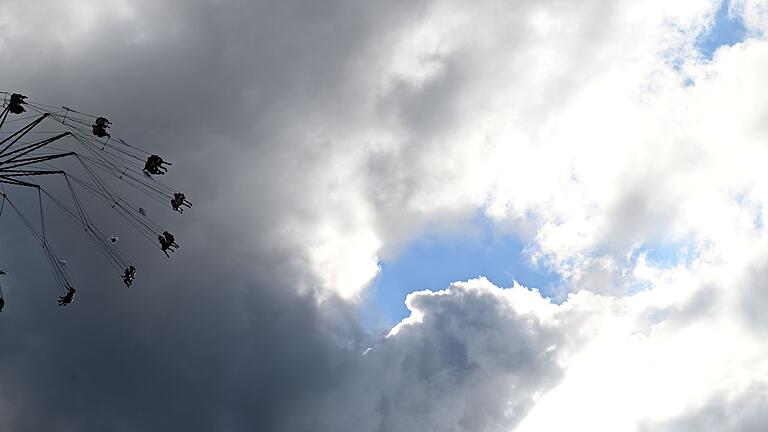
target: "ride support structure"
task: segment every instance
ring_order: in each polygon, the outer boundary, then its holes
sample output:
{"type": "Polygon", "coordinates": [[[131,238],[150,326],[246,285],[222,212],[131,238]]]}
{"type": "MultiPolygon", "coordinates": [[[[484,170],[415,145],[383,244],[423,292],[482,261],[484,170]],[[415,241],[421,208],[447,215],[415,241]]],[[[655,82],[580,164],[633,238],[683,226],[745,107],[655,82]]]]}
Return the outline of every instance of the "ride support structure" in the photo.
{"type": "MultiPolygon", "coordinates": [[[[57,107],[27,101],[27,97],[18,93],[0,92],[3,103],[0,117],[0,218],[6,208],[16,214],[30,233],[40,244],[52,270],[61,294],[58,303],[62,306],[70,304],[74,297],[75,289],[68,274],[66,262],[58,257],[48,239],[44,203],[51,203],[86,233],[96,247],[120,276],[124,284],[130,288],[136,277],[136,267],[118,248],[115,235],[107,236],[91,218],[88,202],[81,197],[82,192],[104,204],[121,216],[129,225],[167,256],[169,232],[147,215],[144,202],[141,207],[123,198],[127,189],[131,189],[146,201],[154,201],[179,213],[192,206],[184,194],[154,178],[166,173],[170,164],[158,156],[120,139],[114,139],[107,130],[112,124],[106,117],[89,115],[65,106],[57,107]],[[39,215],[32,216],[16,203],[16,195],[24,191],[36,195],[39,215]],[[68,194],[64,196],[45,186],[41,180],[46,178],[59,178],[68,194]],[[65,166],[79,167],[78,172],[65,166]]],[[[0,290],[0,311],[5,301],[0,290]]],[[[178,248],[174,240],[173,247],[178,248]]]]}

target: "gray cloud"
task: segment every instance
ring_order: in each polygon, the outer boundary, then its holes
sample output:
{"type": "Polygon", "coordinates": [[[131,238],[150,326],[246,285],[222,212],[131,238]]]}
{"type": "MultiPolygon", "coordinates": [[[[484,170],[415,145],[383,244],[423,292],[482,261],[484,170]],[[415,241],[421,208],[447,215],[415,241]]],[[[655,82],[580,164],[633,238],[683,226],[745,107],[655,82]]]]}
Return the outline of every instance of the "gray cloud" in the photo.
{"type": "MultiPolygon", "coordinates": [[[[111,2],[90,21],[75,4],[0,5],[10,20],[2,29],[3,87],[44,103],[67,104],[111,118],[116,133],[175,162],[168,180],[184,190],[196,206],[182,217],[154,212],[177,236],[183,248],[169,261],[121,231],[121,245],[139,262],[139,282],[126,291],[85,239],[62,219],[48,223],[61,239],[60,253],[68,259],[78,288],[77,302],[63,311],[54,305],[56,293],[40,253],[14,222],[4,223],[3,267],[12,272],[4,285],[8,302],[0,320],[0,428],[14,431],[165,430],[342,430],[351,423],[359,430],[500,430],[519,421],[532,403],[531,396],[556,382],[559,368],[544,350],[558,340],[554,332],[523,316],[508,313],[487,294],[420,300],[426,320],[381,343],[369,356],[359,354],[373,343],[358,323],[356,307],[328,295],[320,308],[312,288],[318,284],[299,248],[305,236],[301,228],[286,232],[286,219],[310,222],[328,201],[326,183],[338,144],[313,131],[320,124],[354,123],[359,117],[360,70],[375,67],[376,48],[391,43],[391,33],[412,21],[428,3],[396,7],[390,3],[333,2],[316,7],[304,2],[194,2],[177,3],[134,2],[127,13],[111,2]]],[[[120,224],[113,219],[100,220],[105,229],[120,224]]]]}
{"type": "Polygon", "coordinates": [[[768,398],[766,398],[766,389],[764,385],[754,384],[748,388],[736,394],[721,394],[714,397],[704,404],[678,417],[665,422],[642,426],[641,431],[677,432],[690,431],[694,430],[703,432],[716,431],[743,432],[758,432],[764,430],[768,419],[768,398]]]}
{"type": "Polygon", "coordinates": [[[737,308],[739,312],[738,316],[742,318],[744,326],[762,337],[768,333],[768,300],[766,277],[768,277],[768,266],[765,265],[764,256],[762,253],[749,268],[740,288],[737,300],[737,308]]]}
{"type": "MultiPolygon", "coordinates": [[[[367,351],[356,368],[347,371],[348,378],[329,400],[318,405],[319,420],[310,416],[313,425],[325,430],[388,431],[506,431],[514,427],[535,403],[535,399],[559,381],[562,373],[557,360],[564,342],[562,330],[547,323],[537,313],[518,310],[514,301],[504,297],[505,292],[484,280],[452,285],[447,291],[414,293],[409,296],[409,309],[423,315],[421,322],[404,326],[394,335],[367,351]]],[[[311,430],[310,425],[300,418],[297,430],[311,430]]]]}

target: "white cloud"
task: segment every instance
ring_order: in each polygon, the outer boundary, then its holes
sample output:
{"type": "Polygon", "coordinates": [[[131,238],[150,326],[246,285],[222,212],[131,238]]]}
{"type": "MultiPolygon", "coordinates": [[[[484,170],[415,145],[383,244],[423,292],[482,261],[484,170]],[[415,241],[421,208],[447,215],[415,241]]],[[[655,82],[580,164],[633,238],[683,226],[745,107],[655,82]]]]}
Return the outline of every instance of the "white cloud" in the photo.
{"type": "Polygon", "coordinates": [[[766,398],[766,389],[764,384],[750,385],[743,389],[738,389],[718,395],[705,403],[691,408],[691,412],[663,422],[642,424],[640,431],[680,432],[693,430],[707,432],[711,431],[756,432],[763,430],[768,419],[766,416],[768,405],[766,398]]]}
{"type": "MultiPolygon", "coordinates": [[[[579,430],[634,431],[645,425],[673,421],[722,394],[758,382],[766,373],[766,346],[753,332],[765,319],[753,305],[765,298],[742,281],[766,248],[763,209],[768,202],[764,173],[766,122],[764,77],[768,71],[768,42],[756,37],[735,46],[720,48],[712,62],[702,62],[693,45],[699,33],[710,27],[718,2],[596,2],[581,4],[553,3],[551,9],[522,2],[512,7],[491,1],[474,6],[441,2],[440,13],[430,18],[431,9],[396,35],[407,44],[377,45],[364,58],[399,59],[391,64],[372,62],[356,103],[365,110],[353,128],[331,140],[337,148],[356,149],[333,157],[350,165],[332,165],[344,185],[368,184],[350,202],[365,209],[371,217],[351,229],[374,231],[366,247],[349,234],[337,247],[353,247],[370,260],[416,235],[424,225],[481,209],[498,222],[526,225],[533,259],[561,273],[575,290],[590,289],[555,307],[557,318],[574,326],[536,327],[546,347],[552,338],[571,348],[559,352],[564,380],[537,402],[518,431],[579,430]],[[643,248],[676,243],[689,245],[682,263],[663,269],[649,261],[643,248]],[[450,17],[449,31],[438,31],[446,16],[450,17]],[[638,286],[646,290],[629,296],[638,286]]],[[[447,353],[437,358],[422,350],[426,341],[444,341],[445,332],[458,332],[477,312],[467,308],[432,309],[443,300],[452,305],[461,291],[412,294],[407,302],[413,313],[364,359],[387,359],[354,378],[371,387],[348,391],[367,395],[361,412],[386,430],[493,430],[513,427],[525,411],[508,418],[492,403],[494,422],[479,425],[465,420],[467,406],[475,410],[487,391],[505,401],[504,390],[488,390],[483,379],[439,384],[428,392],[423,384],[452,370],[447,353]],[[425,381],[412,379],[404,359],[429,365],[425,381]],[[405,342],[412,331],[420,335],[416,346],[405,342]],[[377,403],[388,403],[384,417],[377,403]],[[438,316],[446,326],[434,327],[438,316]]],[[[510,336],[497,351],[475,360],[483,374],[505,377],[516,374],[493,366],[502,358],[512,358],[510,336]]],[[[470,341],[518,331],[500,323],[487,323],[480,334],[461,334],[462,347],[470,341]]],[[[546,379],[525,393],[541,395],[554,383],[546,379]]],[[[744,19],[755,29],[759,8],[753,5],[744,19]]],[[[508,305],[505,295],[498,296],[499,305],[508,305]]],[[[343,121],[328,130],[345,129],[343,121]]],[[[359,289],[370,279],[360,276],[359,289]]]]}
{"type": "MultiPolygon", "coordinates": [[[[582,291],[558,306],[548,302],[537,293],[518,285],[504,290],[483,279],[454,284],[443,291],[411,293],[406,301],[412,313],[383,340],[367,352],[359,370],[349,371],[346,387],[333,394],[327,415],[339,416],[338,407],[344,407],[340,419],[358,430],[513,430],[520,432],[559,430],[638,431],[650,425],[673,425],[661,430],[688,431],[684,426],[716,415],[722,425],[755,425],[765,401],[750,405],[731,401],[748,388],[759,389],[768,385],[768,345],[764,342],[766,315],[744,319],[744,294],[753,288],[753,280],[734,281],[719,274],[722,266],[698,263],[689,268],[657,269],[650,289],[631,296],[613,297],[582,291]],[[529,380],[522,388],[518,380],[529,380]]],[[[762,302],[767,296],[750,291],[750,300],[762,302]]],[[[339,428],[332,423],[321,423],[331,430],[339,428]]],[[[763,278],[764,264],[754,277],[763,278]]]]}
{"type": "MultiPolygon", "coordinates": [[[[402,28],[397,38],[409,44],[376,45],[366,57],[390,59],[397,50],[396,63],[370,65],[373,78],[364,80],[358,103],[366,113],[349,133],[335,134],[331,141],[346,152],[328,166],[344,185],[370,184],[350,195],[351,204],[365,209],[371,216],[360,222],[360,230],[374,229],[364,255],[374,261],[380,252],[394,247],[416,234],[420,227],[443,217],[482,209],[497,222],[534,222],[539,228],[532,232],[534,258],[571,277],[584,273],[596,259],[618,261],[639,243],[674,242],[694,237],[700,244],[732,243],[736,228],[744,234],[754,228],[741,203],[735,203],[732,196],[759,188],[761,147],[759,80],[765,44],[758,40],[721,50],[713,64],[701,64],[691,50],[697,34],[707,27],[717,3],[704,1],[673,5],[620,2],[573,9],[564,4],[547,10],[522,3],[511,9],[492,1],[468,8],[449,2],[427,10],[424,17],[402,28]],[[682,50],[688,56],[681,73],[667,56],[670,49],[682,50]],[[543,22],[558,22],[545,32],[534,29],[543,22]],[[695,86],[684,87],[685,76],[695,76],[695,86]]],[[[350,126],[339,123],[327,130],[342,130],[350,126]]],[[[370,278],[360,276],[360,289],[370,278]]],[[[347,247],[344,240],[335,242],[341,248],[347,247]]],[[[753,209],[763,206],[752,199],[753,209]]]]}
{"type": "Polygon", "coordinates": [[[737,16],[742,18],[747,29],[755,35],[759,37],[764,37],[768,27],[768,4],[760,0],[731,0],[730,10],[737,16]]]}
{"type": "Polygon", "coordinates": [[[681,273],[671,286],[663,284],[644,294],[611,300],[606,308],[604,303],[591,311],[590,340],[567,363],[564,381],[537,405],[518,430],[523,431],[558,430],[565,427],[588,430],[637,431],[640,426],[649,422],[662,422],[687,414],[689,410],[724,392],[731,392],[749,385],[763,385],[767,370],[764,360],[768,346],[738,321],[739,311],[729,307],[731,292],[739,289],[731,285],[708,285],[701,279],[686,287],[686,279],[707,273],[704,268],[699,271],[681,273]],[[677,289],[686,293],[680,298],[672,300],[664,292],[677,289]]]}

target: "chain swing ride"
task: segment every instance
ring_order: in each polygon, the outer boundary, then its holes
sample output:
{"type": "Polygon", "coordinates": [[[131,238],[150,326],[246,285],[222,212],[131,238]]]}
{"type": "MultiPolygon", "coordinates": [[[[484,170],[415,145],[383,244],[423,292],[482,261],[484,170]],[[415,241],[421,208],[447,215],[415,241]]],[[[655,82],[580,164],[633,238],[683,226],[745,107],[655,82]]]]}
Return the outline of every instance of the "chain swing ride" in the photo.
{"type": "MultiPolygon", "coordinates": [[[[160,157],[130,144],[121,139],[113,139],[108,131],[112,123],[105,117],[88,115],[68,107],[56,107],[26,101],[27,97],[18,93],[0,92],[3,101],[0,119],[0,218],[4,212],[14,212],[29,232],[40,244],[51,268],[61,295],[57,303],[63,307],[73,302],[75,290],[67,273],[67,262],[58,257],[49,241],[46,230],[45,203],[52,204],[84,231],[105,258],[121,277],[124,284],[130,288],[136,277],[136,266],[117,248],[118,236],[106,234],[95,224],[80,193],[85,193],[109,206],[139,233],[159,248],[167,256],[179,247],[174,236],[150,218],[144,208],[132,205],[122,197],[118,185],[127,185],[145,197],[171,207],[174,211],[181,213],[192,206],[184,194],[157,180],[157,176],[165,175],[171,164],[160,157]],[[30,191],[36,195],[40,215],[30,216],[10,197],[14,189],[30,191]],[[43,177],[57,176],[61,178],[69,196],[65,198],[37,182],[43,177]],[[69,170],[62,167],[62,161],[71,161],[79,169],[69,170]]],[[[0,284],[0,312],[5,303],[0,284]]],[[[0,269],[0,278],[7,273],[0,269]]]]}

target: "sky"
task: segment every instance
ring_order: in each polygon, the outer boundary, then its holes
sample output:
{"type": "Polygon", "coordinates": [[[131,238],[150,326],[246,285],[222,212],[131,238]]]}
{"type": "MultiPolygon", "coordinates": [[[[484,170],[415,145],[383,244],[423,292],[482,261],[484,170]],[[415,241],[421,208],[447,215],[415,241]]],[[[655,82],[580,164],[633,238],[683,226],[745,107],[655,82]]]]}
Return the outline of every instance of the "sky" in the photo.
{"type": "Polygon", "coordinates": [[[703,57],[711,60],[717,49],[723,46],[730,46],[743,41],[746,36],[747,31],[741,18],[730,6],[730,0],[725,0],[721,2],[709,28],[701,33],[698,39],[697,48],[703,57]]]}
{"type": "MultiPolygon", "coordinates": [[[[768,421],[768,265],[768,239],[763,208],[768,203],[767,150],[768,3],[761,0],[630,1],[626,0],[405,1],[209,0],[171,1],[126,0],[0,1],[0,90],[24,93],[30,100],[108,116],[113,132],[174,162],[164,180],[184,191],[195,206],[179,215],[150,203],[149,212],[173,231],[182,247],[169,259],[139,240],[106,208],[98,222],[120,236],[121,248],[136,259],[137,282],[128,289],[92,244],[66,218],[51,213],[47,225],[78,289],[75,303],[59,309],[55,284],[38,244],[5,212],[0,218],[0,265],[5,306],[0,315],[0,430],[19,431],[436,431],[440,432],[584,430],[614,432],[760,431],[768,421]]],[[[17,201],[34,203],[23,191],[8,190],[17,201]]]]}
{"type": "Polygon", "coordinates": [[[539,289],[543,295],[558,303],[563,300],[564,291],[561,287],[562,281],[557,274],[535,266],[525,255],[525,244],[514,234],[496,230],[488,217],[475,216],[460,231],[449,233],[432,233],[428,231],[402,248],[389,260],[380,261],[380,270],[370,287],[371,293],[367,301],[372,305],[365,315],[369,320],[378,319],[381,325],[391,326],[410,315],[403,301],[407,293],[428,289],[438,290],[447,286],[452,282],[484,277],[499,286],[510,286],[516,281],[528,287],[539,289]]]}

